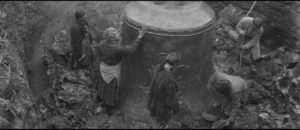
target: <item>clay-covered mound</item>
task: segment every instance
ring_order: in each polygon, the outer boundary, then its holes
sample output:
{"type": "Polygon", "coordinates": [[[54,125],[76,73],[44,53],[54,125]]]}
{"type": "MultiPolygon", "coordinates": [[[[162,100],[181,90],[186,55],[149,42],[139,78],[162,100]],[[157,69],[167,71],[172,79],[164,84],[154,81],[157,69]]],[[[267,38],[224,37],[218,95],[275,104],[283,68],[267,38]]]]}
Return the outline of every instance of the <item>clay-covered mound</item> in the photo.
{"type": "Polygon", "coordinates": [[[34,128],[38,122],[41,118],[41,116],[35,108],[35,102],[36,102],[33,98],[33,96],[28,84],[27,80],[24,74],[24,65],[19,56],[17,56],[17,52],[9,41],[5,39],[0,38],[0,128],[4,129],[7,128],[34,128]]]}

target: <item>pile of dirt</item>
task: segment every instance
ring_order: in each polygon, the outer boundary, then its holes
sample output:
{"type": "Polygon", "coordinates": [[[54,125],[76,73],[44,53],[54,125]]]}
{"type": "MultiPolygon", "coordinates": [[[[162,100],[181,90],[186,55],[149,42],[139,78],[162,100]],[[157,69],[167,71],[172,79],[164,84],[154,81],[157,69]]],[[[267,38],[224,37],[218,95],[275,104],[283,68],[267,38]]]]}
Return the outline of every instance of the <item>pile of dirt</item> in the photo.
{"type": "MultiPolygon", "coordinates": [[[[233,124],[226,126],[221,126],[225,128],[260,128],[299,128],[299,100],[296,95],[300,94],[296,91],[299,87],[298,79],[299,75],[298,76],[299,65],[294,66],[292,65],[295,60],[299,62],[299,54],[295,53],[293,49],[289,49],[285,52],[279,49],[275,49],[266,45],[264,39],[272,39],[274,35],[281,35],[280,41],[285,44],[278,45],[274,40],[270,43],[275,44],[275,48],[282,46],[289,48],[294,47],[297,45],[293,37],[286,37],[277,31],[270,33],[272,36],[263,35],[265,36],[261,41],[263,46],[265,46],[263,53],[270,55],[271,59],[267,61],[263,61],[256,66],[256,72],[253,72],[246,64],[242,64],[241,74],[238,72],[237,68],[239,68],[239,52],[237,43],[230,39],[224,32],[224,26],[234,29],[232,25],[236,25],[238,23],[234,23],[231,25],[226,24],[221,26],[217,26],[217,39],[219,40],[215,45],[215,49],[213,58],[216,63],[218,70],[224,72],[234,75],[239,75],[247,79],[253,79],[255,80],[271,93],[271,97],[264,97],[260,102],[254,103],[249,103],[249,105],[241,109],[240,115],[237,116],[233,124]],[[289,44],[281,41],[289,41],[289,44]]],[[[283,29],[281,28],[286,26],[285,31],[292,29],[285,25],[281,25],[286,23],[291,26],[295,26],[295,23],[291,23],[292,18],[287,12],[284,19],[276,19],[279,14],[273,14],[279,11],[285,10],[285,8],[276,11],[272,10],[279,6],[276,1],[264,10],[271,11],[274,18],[270,18],[271,15],[260,12],[255,12],[263,17],[267,17],[273,23],[277,23],[279,24],[268,26],[264,26],[267,30],[271,28],[283,29]],[[283,20],[287,20],[286,22],[281,21],[283,20]]],[[[233,16],[239,16],[240,12],[245,12],[241,6],[235,8],[241,11],[231,11],[238,14],[233,16]]],[[[294,35],[293,31],[289,30],[287,35],[294,35]]],[[[258,5],[258,11],[262,5],[258,5]]],[[[223,22],[218,24],[224,24],[223,22]]]]}
{"type": "Polygon", "coordinates": [[[34,128],[37,124],[41,117],[40,113],[36,106],[36,100],[34,100],[32,93],[29,87],[28,82],[24,74],[24,65],[22,61],[17,54],[17,50],[13,46],[10,41],[6,39],[0,38],[0,80],[0,107],[0,128],[34,128]]]}
{"type": "MultiPolygon", "coordinates": [[[[75,70],[70,70],[70,40],[68,31],[73,20],[73,12],[80,7],[87,11],[88,18],[95,43],[101,42],[103,30],[110,26],[120,27],[122,17],[121,13],[122,7],[126,2],[59,2],[46,2],[44,12],[37,11],[40,3],[32,1],[17,2],[11,1],[0,2],[0,124],[0,128],[213,128],[217,118],[212,115],[206,115],[202,113],[192,113],[184,109],[168,122],[166,126],[161,126],[154,122],[143,122],[132,119],[116,110],[113,115],[107,115],[101,106],[102,102],[97,100],[96,89],[93,83],[96,76],[96,71],[88,67],[75,70]],[[30,60],[32,54],[34,62],[40,54],[44,54],[43,60],[46,65],[47,73],[50,83],[49,90],[40,101],[35,100],[28,84],[24,62],[26,54],[30,60]],[[44,19],[45,11],[54,19],[44,19]]],[[[281,8],[295,4],[292,2],[258,1],[256,6],[250,16],[262,16],[265,20],[265,31],[261,40],[263,54],[272,53],[273,57],[270,61],[264,61],[256,66],[257,72],[252,74],[249,67],[243,64],[242,73],[238,73],[239,62],[237,44],[225,35],[222,26],[216,26],[217,34],[217,40],[213,57],[220,71],[235,75],[240,75],[244,78],[253,78],[273,95],[268,98],[263,97],[260,102],[249,104],[243,108],[233,123],[223,128],[300,128],[300,99],[299,95],[300,77],[299,64],[292,68],[287,68],[297,54],[293,51],[297,41],[294,19],[288,8],[281,8]],[[286,45],[288,52],[284,53],[276,48],[286,45]]],[[[208,3],[217,13],[230,4],[241,10],[239,15],[245,14],[251,6],[252,2],[218,1],[209,1],[208,3]]],[[[233,28],[234,24],[228,26],[233,28]]],[[[41,75],[34,75],[40,78],[41,75]]],[[[42,85],[36,82],[37,86],[42,85]]],[[[233,21],[237,22],[239,18],[233,21]]]]}
{"type": "Polygon", "coordinates": [[[40,26],[44,22],[41,22],[44,18],[38,10],[38,2],[34,1],[1,1],[0,4],[0,29],[1,27],[0,36],[2,37],[7,34],[7,39],[9,39],[13,45],[17,48],[18,55],[24,60],[27,52],[26,48],[30,48],[33,44],[29,42],[32,40],[33,34],[35,34],[35,28],[40,26]]]}
{"type": "Polygon", "coordinates": [[[49,90],[48,95],[42,96],[45,100],[44,107],[45,105],[45,115],[47,115],[45,123],[49,123],[44,126],[49,126],[53,125],[57,128],[82,128],[86,121],[95,111],[99,106],[96,102],[96,90],[92,87],[93,83],[91,78],[89,69],[85,68],[75,70],[71,70],[70,59],[70,50],[71,52],[70,39],[68,33],[64,30],[63,30],[53,37],[54,43],[44,48],[46,53],[43,55],[42,59],[43,59],[47,69],[47,76],[49,76],[52,83],[49,90]],[[56,120],[62,120],[63,124],[59,121],[56,120]]]}

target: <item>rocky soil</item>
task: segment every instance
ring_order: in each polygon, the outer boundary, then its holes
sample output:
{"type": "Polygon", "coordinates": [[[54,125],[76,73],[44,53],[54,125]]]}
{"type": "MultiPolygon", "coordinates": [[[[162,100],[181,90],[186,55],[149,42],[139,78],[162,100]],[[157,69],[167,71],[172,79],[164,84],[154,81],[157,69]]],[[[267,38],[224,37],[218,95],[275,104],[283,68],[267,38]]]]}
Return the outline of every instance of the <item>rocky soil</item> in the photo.
{"type": "MultiPolygon", "coordinates": [[[[177,115],[165,126],[158,125],[155,121],[145,122],[133,119],[116,110],[113,115],[107,115],[101,106],[101,102],[97,101],[95,88],[93,83],[95,75],[91,69],[85,68],[77,70],[69,70],[68,59],[58,58],[49,52],[50,47],[64,56],[70,50],[68,32],[72,18],[72,13],[75,9],[82,8],[87,9],[89,21],[92,27],[92,33],[97,43],[102,39],[101,32],[107,27],[111,26],[120,27],[122,6],[127,2],[111,2],[107,1],[97,2],[45,2],[25,2],[1,1],[0,6],[0,102],[0,128],[210,128],[215,127],[215,115],[205,115],[198,113],[191,113],[187,111],[182,111],[177,115]]],[[[300,29],[300,3],[296,1],[292,2],[259,1],[250,16],[262,16],[265,20],[265,31],[261,39],[263,54],[278,53],[277,48],[284,46],[290,51],[283,55],[275,56],[272,60],[264,62],[257,66],[257,73],[249,73],[249,67],[243,66],[241,74],[235,69],[239,66],[235,42],[224,35],[220,26],[216,26],[218,42],[215,43],[214,59],[220,71],[248,78],[254,79],[273,95],[269,98],[261,97],[260,101],[254,104],[250,104],[241,110],[241,114],[237,116],[235,122],[227,126],[219,126],[225,128],[299,128],[300,123],[299,108],[300,99],[299,94],[299,64],[294,69],[286,69],[287,64],[296,56],[295,50],[299,47],[300,29]]],[[[229,4],[239,8],[246,13],[251,6],[252,2],[222,1],[209,1],[208,3],[215,11],[218,19],[218,13],[229,4]]],[[[216,110],[212,110],[217,115],[222,115],[216,110]]],[[[183,106],[181,110],[186,110],[183,106]]]]}

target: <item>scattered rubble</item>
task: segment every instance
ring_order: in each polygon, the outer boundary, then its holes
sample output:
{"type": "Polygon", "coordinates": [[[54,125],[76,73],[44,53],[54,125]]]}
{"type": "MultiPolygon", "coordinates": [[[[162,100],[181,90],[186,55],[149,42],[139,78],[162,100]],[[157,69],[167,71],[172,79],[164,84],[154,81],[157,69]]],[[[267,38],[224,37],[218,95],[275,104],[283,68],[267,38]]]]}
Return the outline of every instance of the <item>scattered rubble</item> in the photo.
{"type": "MultiPolygon", "coordinates": [[[[268,61],[265,61],[256,66],[258,72],[254,74],[251,74],[247,65],[243,65],[242,72],[244,73],[239,73],[233,68],[237,68],[238,61],[236,57],[240,54],[231,50],[236,50],[235,42],[227,38],[223,31],[226,27],[233,28],[232,24],[227,23],[234,22],[234,18],[233,21],[220,20],[219,24],[223,24],[217,29],[217,38],[223,40],[220,40],[224,43],[217,42],[215,50],[214,57],[217,67],[220,71],[229,73],[235,75],[240,75],[245,78],[250,78],[254,79],[259,83],[267,90],[271,93],[271,98],[262,98],[262,101],[257,104],[242,108],[239,116],[235,117],[236,118],[233,124],[229,125],[223,124],[217,127],[224,128],[240,128],[244,129],[271,128],[299,128],[299,125],[297,125],[297,117],[291,119],[291,116],[297,115],[297,107],[298,105],[296,99],[298,94],[292,90],[297,90],[298,85],[294,84],[298,76],[292,74],[298,69],[297,67],[287,70],[288,65],[300,54],[295,53],[291,48],[285,53],[278,53],[279,50],[274,50],[274,48],[265,48],[262,52],[277,52],[277,55],[272,57],[272,59],[268,61]],[[229,56],[228,52],[233,53],[229,56]]],[[[231,9],[231,17],[239,17],[243,14],[241,10],[231,5],[220,12],[223,13],[228,9],[231,9]]],[[[208,120],[212,120],[210,116],[204,114],[203,116],[208,120]]],[[[266,45],[264,40],[262,40],[262,46],[266,45]]],[[[282,45],[289,48],[291,44],[282,45]]],[[[298,62],[300,60],[296,58],[298,62]]],[[[265,27],[268,28],[269,26],[265,27]]]]}
{"type": "Polygon", "coordinates": [[[41,115],[39,114],[37,108],[36,110],[34,106],[36,102],[34,99],[26,78],[22,74],[22,70],[24,70],[24,66],[22,60],[18,56],[14,47],[10,42],[10,41],[6,39],[0,38],[0,67],[0,72],[1,70],[0,77],[1,82],[0,93],[0,128],[33,128],[40,118],[41,115]]]}
{"type": "MultiPolygon", "coordinates": [[[[91,113],[89,118],[84,118],[85,116],[78,114],[74,111],[78,111],[74,104],[83,102],[95,102],[96,96],[90,96],[93,89],[91,82],[90,71],[82,69],[74,71],[70,71],[68,67],[63,67],[65,64],[55,65],[57,70],[49,69],[53,72],[57,71],[59,89],[55,89],[57,93],[58,100],[61,100],[59,104],[63,102],[67,104],[73,104],[68,107],[60,105],[66,111],[73,111],[71,112],[60,112],[63,113],[70,113],[64,115],[68,117],[77,116],[76,121],[71,121],[72,126],[80,121],[85,122],[80,125],[74,125],[78,128],[243,128],[247,129],[264,128],[298,128],[297,121],[298,117],[292,117],[297,111],[297,92],[291,89],[297,90],[297,86],[291,86],[292,79],[297,80],[294,78],[284,78],[288,73],[296,71],[296,69],[290,69],[288,72],[285,68],[297,54],[292,51],[282,54],[277,53],[279,51],[272,48],[264,48],[263,52],[265,53],[276,54],[270,61],[264,61],[260,64],[256,66],[258,73],[251,73],[250,68],[247,64],[243,65],[241,73],[239,73],[237,68],[240,66],[238,57],[239,53],[238,46],[233,40],[227,37],[223,30],[226,28],[233,28],[233,26],[246,12],[241,9],[231,5],[220,13],[226,13],[226,10],[235,10],[233,14],[226,17],[220,17],[221,19],[216,26],[217,30],[217,37],[213,54],[214,60],[216,62],[217,68],[220,71],[235,75],[240,75],[245,78],[251,78],[255,80],[267,90],[271,92],[272,97],[266,97],[260,92],[256,90],[251,91],[252,95],[259,100],[254,102],[254,104],[249,104],[242,108],[240,113],[232,123],[226,122],[226,117],[219,112],[214,111],[213,113],[187,114],[186,112],[177,115],[164,126],[146,124],[141,122],[135,121],[131,119],[123,119],[128,117],[124,116],[126,115],[112,116],[105,114],[105,110],[99,105],[82,105],[87,107],[84,113],[91,113]],[[290,97],[286,97],[286,95],[294,95],[290,97]],[[226,21],[226,19],[231,19],[231,21],[226,21]]],[[[57,49],[57,54],[67,55],[69,49],[65,49],[64,52],[59,53],[57,49]]],[[[54,65],[59,60],[52,60],[47,63],[54,65]]],[[[66,40],[61,39],[60,41],[65,41],[67,46],[69,46],[66,40]]],[[[63,36],[64,31],[57,35],[63,36]]],[[[60,46],[64,44],[56,44],[60,46]]],[[[66,63],[69,61],[65,60],[64,62],[66,63]]],[[[254,14],[258,15],[256,11],[254,14]]],[[[291,46],[288,44],[287,48],[291,46]]]]}
{"type": "MultiPolygon", "coordinates": [[[[219,70],[234,75],[239,75],[245,78],[251,78],[255,80],[271,93],[271,97],[265,97],[253,90],[253,95],[260,98],[259,102],[251,103],[242,108],[240,114],[236,116],[234,122],[230,123],[225,122],[226,117],[216,110],[211,110],[206,113],[191,113],[188,111],[183,111],[170,120],[165,126],[160,126],[154,121],[150,123],[142,122],[132,119],[125,115],[116,112],[112,115],[107,115],[101,101],[97,101],[96,89],[93,83],[95,76],[94,71],[89,68],[83,68],[76,70],[70,70],[70,53],[69,35],[66,28],[62,28],[53,38],[54,43],[49,46],[45,46],[46,54],[42,57],[48,69],[47,74],[52,82],[50,94],[39,100],[34,99],[28,84],[23,60],[24,53],[25,47],[31,46],[22,44],[32,34],[25,32],[30,32],[33,26],[40,25],[39,21],[42,17],[36,14],[35,2],[15,2],[11,1],[10,4],[4,4],[0,1],[0,23],[1,27],[0,36],[0,128],[116,128],[202,128],[234,128],[249,129],[290,128],[294,129],[300,127],[300,101],[299,92],[300,78],[299,63],[295,67],[289,68],[288,66],[298,54],[294,51],[297,45],[293,29],[293,24],[290,16],[283,16],[286,9],[277,8],[280,4],[284,5],[289,3],[274,2],[270,4],[270,1],[260,2],[254,11],[252,16],[262,16],[267,20],[265,25],[266,31],[262,39],[262,52],[274,56],[270,61],[265,61],[256,66],[257,72],[253,74],[247,64],[243,65],[241,73],[238,72],[239,64],[237,44],[225,35],[224,28],[233,28],[233,25],[242,17],[251,6],[252,2],[207,2],[213,7],[216,12],[219,12],[229,4],[228,9],[236,8],[235,13],[229,21],[220,20],[216,26],[217,38],[214,47],[213,58],[219,70]],[[280,52],[279,47],[287,47],[287,53],[280,52]],[[266,7],[267,4],[271,5],[266,7]]],[[[111,4],[110,6],[105,6],[101,12],[103,18],[99,19],[90,19],[92,26],[99,26],[92,31],[96,41],[101,41],[101,34],[96,33],[108,26],[119,26],[121,17],[119,8],[113,8],[111,4]],[[100,21],[105,21],[100,27],[100,21]]],[[[100,12],[90,11],[89,14],[92,16],[100,12]]],[[[296,11],[299,13],[299,6],[296,11]]],[[[223,18],[218,15],[217,18],[223,18]]]]}

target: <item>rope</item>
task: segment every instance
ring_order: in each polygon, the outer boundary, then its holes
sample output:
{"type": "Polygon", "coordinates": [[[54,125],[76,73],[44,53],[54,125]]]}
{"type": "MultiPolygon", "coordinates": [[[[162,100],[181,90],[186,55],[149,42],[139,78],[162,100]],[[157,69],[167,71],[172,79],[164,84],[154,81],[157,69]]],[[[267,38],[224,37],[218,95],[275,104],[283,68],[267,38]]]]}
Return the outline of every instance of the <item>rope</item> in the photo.
{"type": "MultiPolygon", "coordinates": [[[[182,36],[184,37],[197,35],[207,31],[211,29],[213,26],[211,26],[214,22],[215,21],[215,17],[214,16],[212,20],[211,20],[209,25],[207,26],[210,26],[206,29],[202,31],[192,34],[185,34],[187,35],[183,34],[166,34],[151,32],[148,31],[147,33],[156,35],[165,36],[172,36],[170,37],[178,36],[182,36]]],[[[128,22],[127,23],[127,19],[126,21],[124,17],[123,20],[127,25],[128,25],[134,29],[138,31],[140,29],[132,25],[128,22]]]]}

